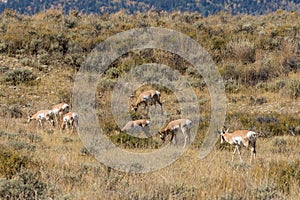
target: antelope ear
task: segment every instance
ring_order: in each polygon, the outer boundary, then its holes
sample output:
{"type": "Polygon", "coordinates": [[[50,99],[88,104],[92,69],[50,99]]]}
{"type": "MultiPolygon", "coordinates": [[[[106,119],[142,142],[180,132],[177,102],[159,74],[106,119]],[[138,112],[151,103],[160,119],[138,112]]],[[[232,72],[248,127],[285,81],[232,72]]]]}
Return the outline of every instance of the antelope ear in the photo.
{"type": "Polygon", "coordinates": [[[223,136],[225,133],[224,129],[222,127],[219,132],[220,136],[223,136]]]}
{"type": "Polygon", "coordinates": [[[229,128],[224,132],[227,133],[228,133],[229,129],[229,128]]]}
{"type": "Polygon", "coordinates": [[[224,131],[222,127],[218,132],[219,134],[223,134],[224,132],[222,131],[224,131]]]}

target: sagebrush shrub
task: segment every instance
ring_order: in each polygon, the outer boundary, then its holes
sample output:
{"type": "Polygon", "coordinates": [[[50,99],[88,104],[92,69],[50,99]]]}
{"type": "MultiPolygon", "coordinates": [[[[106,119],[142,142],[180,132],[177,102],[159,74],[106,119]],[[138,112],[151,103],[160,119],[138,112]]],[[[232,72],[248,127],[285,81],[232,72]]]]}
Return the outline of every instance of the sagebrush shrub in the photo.
{"type": "Polygon", "coordinates": [[[11,178],[15,175],[17,174],[24,168],[30,164],[30,160],[27,157],[20,155],[14,151],[11,150],[3,146],[0,146],[0,176],[5,176],[3,177],[11,178]]]}
{"type": "Polygon", "coordinates": [[[250,41],[246,39],[236,39],[238,40],[233,40],[228,43],[226,47],[227,55],[228,57],[232,57],[239,61],[240,61],[245,64],[248,63],[254,63],[255,61],[255,49],[254,44],[250,41]]]}
{"type": "Polygon", "coordinates": [[[286,89],[285,93],[286,91],[290,97],[291,98],[295,99],[299,97],[300,97],[300,80],[294,79],[293,79],[289,81],[288,82],[285,88],[286,88],[286,89]]]}
{"type": "Polygon", "coordinates": [[[40,178],[37,173],[33,173],[29,171],[25,171],[25,172],[20,173],[16,179],[5,180],[1,180],[0,183],[0,198],[3,199],[44,199],[46,198],[47,184],[41,181],[40,178]]]}
{"type": "Polygon", "coordinates": [[[31,70],[25,69],[23,69],[19,68],[21,69],[16,69],[8,71],[3,74],[2,81],[6,83],[7,84],[13,85],[15,86],[22,83],[28,83],[36,79],[37,77],[31,70]]]}

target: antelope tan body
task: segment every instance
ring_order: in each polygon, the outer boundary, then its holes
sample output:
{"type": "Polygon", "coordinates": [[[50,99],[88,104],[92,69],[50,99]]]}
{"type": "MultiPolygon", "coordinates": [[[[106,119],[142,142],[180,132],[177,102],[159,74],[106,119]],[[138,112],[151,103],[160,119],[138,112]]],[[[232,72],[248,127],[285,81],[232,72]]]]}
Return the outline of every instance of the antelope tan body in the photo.
{"type": "Polygon", "coordinates": [[[132,104],[132,109],[133,111],[137,111],[140,105],[143,104],[144,104],[144,109],[147,109],[149,102],[152,106],[154,103],[155,107],[157,102],[161,107],[161,111],[162,109],[162,104],[160,100],[160,96],[161,96],[160,92],[156,90],[148,90],[150,91],[146,91],[140,94],[138,98],[134,104],[132,104]]]}
{"type": "Polygon", "coordinates": [[[257,133],[254,132],[249,130],[239,130],[232,132],[234,133],[229,133],[227,129],[226,131],[221,130],[221,143],[225,142],[225,141],[230,144],[235,146],[234,153],[233,151],[232,161],[237,150],[239,155],[241,162],[242,160],[240,153],[240,148],[243,147],[250,148],[251,152],[250,163],[252,162],[252,157],[256,158],[256,140],[258,136],[257,133]]]}
{"type": "Polygon", "coordinates": [[[180,129],[183,134],[185,139],[183,149],[186,146],[187,142],[190,142],[190,130],[192,126],[192,121],[188,119],[179,119],[169,122],[169,123],[163,130],[159,132],[160,137],[163,141],[164,142],[167,135],[171,133],[171,137],[170,142],[174,139],[176,144],[176,131],[177,133],[180,129]]]}
{"type": "Polygon", "coordinates": [[[37,121],[43,129],[44,125],[44,122],[47,121],[52,125],[50,126],[54,126],[54,112],[53,114],[52,110],[41,110],[39,111],[33,115],[28,117],[28,123],[33,120],[37,121]]]}
{"type": "Polygon", "coordinates": [[[77,113],[73,112],[68,112],[68,113],[63,115],[62,119],[61,130],[65,129],[66,127],[68,130],[68,132],[71,128],[72,132],[74,132],[74,129],[78,127],[79,119],[79,115],[77,113]]]}

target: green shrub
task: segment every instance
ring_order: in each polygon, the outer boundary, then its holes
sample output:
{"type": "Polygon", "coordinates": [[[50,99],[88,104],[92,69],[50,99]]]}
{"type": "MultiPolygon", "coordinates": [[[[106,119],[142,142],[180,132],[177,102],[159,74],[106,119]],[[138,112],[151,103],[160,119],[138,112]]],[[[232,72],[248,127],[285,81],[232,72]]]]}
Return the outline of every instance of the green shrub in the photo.
{"type": "Polygon", "coordinates": [[[281,137],[275,137],[272,141],[272,147],[273,145],[272,152],[275,153],[283,153],[288,152],[287,145],[287,143],[285,139],[281,137]]]}
{"type": "Polygon", "coordinates": [[[253,189],[252,194],[253,192],[253,197],[258,200],[275,199],[281,199],[280,196],[280,191],[279,193],[275,184],[265,184],[267,185],[260,186],[257,188],[253,189]]]}
{"type": "Polygon", "coordinates": [[[71,54],[67,54],[64,58],[64,62],[68,65],[74,67],[78,70],[81,66],[81,65],[84,60],[83,54],[77,53],[73,53],[71,54]]]}
{"type": "Polygon", "coordinates": [[[258,132],[260,137],[264,137],[281,136],[286,134],[290,134],[290,128],[297,125],[299,123],[299,119],[298,119],[293,115],[281,115],[277,113],[271,113],[267,115],[249,114],[245,114],[241,112],[242,113],[230,113],[227,115],[226,122],[225,124],[229,124],[228,127],[229,129],[232,123],[236,126],[231,128],[234,128],[238,127],[240,129],[251,129],[257,132],[258,132]]]}
{"type": "Polygon", "coordinates": [[[98,88],[97,88],[100,92],[105,91],[112,89],[113,89],[113,88],[117,82],[117,80],[106,78],[101,78],[99,81],[98,88]]]}
{"type": "Polygon", "coordinates": [[[267,90],[269,90],[269,91],[277,93],[278,92],[283,88],[286,86],[286,81],[282,80],[278,80],[273,83],[269,85],[267,90]]]}
{"type": "Polygon", "coordinates": [[[8,71],[3,74],[2,81],[7,84],[13,85],[17,85],[22,83],[26,83],[27,84],[35,80],[37,77],[31,70],[25,69],[16,69],[8,71]]]}
{"type": "Polygon", "coordinates": [[[38,57],[40,62],[42,65],[46,65],[50,64],[51,58],[48,52],[46,51],[42,51],[38,57]]]}
{"type": "Polygon", "coordinates": [[[64,23],[65,27],[70,29],[75,27],[77,25],[78,21],[77,19],[71,16],[66,16],[68,17],[65,17],[64,23]]]}
{"type": "Polygon", "coordinates": [[[294,99],[298,98],[299,96],[300,98],[300,80],[294,79],[293,79],[289,81],[288,82],[285,88],[286,88],[285,92],[287,92],[290,97],[294,99]]]}
{"type": "Polygon", "coordinates": [[[23,66],[33,66],[31,67],[36,66],[34,64],[34,60],[30,58],[26,57],[27,58],[23,58],[20,62],[23,66]]]}
{"type": "Polygon", "coordinates": [[[220,74],[222,75],[223,79],[227,80],[231,79],[232,80],[238,80],[238,79],[240,75],[240,71],[238,70],[236,65],[234,64],[228,63],[230,64],[227,64],[223,67],[220,69],[220,74]]]}
{"type": "Polygon", "coordinates": [[[283,70],[282,68],[283,74],[284,72],[287,76],[290,71],[294,71],[296,73],[299,68],[300,70],[300,58],[299,60],[296,56],[292,56],[290,57],[286,57],[283,62],[282,64],[283,70]]]}
{"type": "Polygon", "coordinates": [[[8,44],[5,42],[0,42],[0,51],[1,53],[5,53],[6,52],[8,48],[8,44]]]}
{"type": "Polygon", "coordinates": [[[220,36],[214,36],[211,38],[213,46],[212,49],[217,50],[222,50],[226,48],[226,42],[224,38],[220,36]]]}
{"type": "Polygon", "coordinates": [[[36,146],[28,144],[28,143],[21,141],[10,141],[9,144],[9,146],[15,150],[21,150],[26,149],[24,150],[34,151],[36,147],[36,146]]]}
{"type": "Polygon", "coordinates": [[[4,106],[0,107],[0,116],[8,117],[13,118],[22,118],[24,114],[23,112],[18,105],[12,105],[8,106],[6,105],[2,105],[4,106]]]}
{"type": "Polygon", "coordinates": [[[227,192],[221,195],[216,199],[219,200],[238,200],[243,198],[241,197],[237,194],[233,193],[235,192],[229,191],[231,192],[227,192]]]}
{"type": "Polygon", "coordinates": [[[42,141],[42,137],[41,136],[34,133],[29,133],[27,136],[27,137],[32,143],[41,142],[42,141]]]}
{"type": "Polygon", "coordinates": [[[172,194],[171,199],[173,195],[173,197],[176,197],[176,199],[193,199],[194,196],[195,198],[195,189],[196,188],[187,186],[184,184],[177,184],[173,186],[172,185],[171,192],[171,196],[172,194]]]}
{"type": "Polygon", "coordinates": [[[290,184],[295,183],[299,185],[300,183],[300,170],[299,166],[300,164],[300,160],[291,160],[287,162],[288,161],[274,161],[270,162],[269,179],[275,181],[277,189],[287,194],[289,193],[290,189],[290,184]]]}
{"type": "Polygon", "coordinates": [[[119,145],[124,148],[158,148],[159,144],[151,138],[142,138],[134,137],[128,134],[124,133],[119,133],[118,135],[114,135],[110,136],[111,141],[119,145]]]}
{"type": "Polygon", "coordinates": [[[116,79],[121,75],[122,71],[115,67],[112,67],[108,69],[105,73],[108,78],[112,79],[116,79]]]}
{"type": "Polygon", "coordinates": [[[3,199],[42,199],[46,198],[47,186],[47,184],[41,181],[39,176],[37,175],[39,174],[34,173],[27,171],[29,172],[24,172],[20,173],[18,177],[14,179],[6,180],[0,180],[0,198],[3,199]]]}
{"type": "Polygon", "coordinates": [[[253,43],[248,40],[244,39],[236,39],[238,40],[233,40],[228,43],[226,47],[226,49],[228,57],[233,57],[237,60],[242,62],[243,63],[251,63],[255,62],[255,48],[253,43]]]}
{"type": "Polygon", "coordinates": [[[20,155],[14,151],[11,150],[3,146],[0,146],[0,175],[9,178],[11,178],[18,173],[24,168],[26,168],[30,163],[30,159],[29,161],[28,157],[20,155]]]}
{"type": "Polygon", "coordinates": [[[63,140],[62,141],[64,144],[73,142],[73,139],[68,137],[63,137],[63,140]]]}

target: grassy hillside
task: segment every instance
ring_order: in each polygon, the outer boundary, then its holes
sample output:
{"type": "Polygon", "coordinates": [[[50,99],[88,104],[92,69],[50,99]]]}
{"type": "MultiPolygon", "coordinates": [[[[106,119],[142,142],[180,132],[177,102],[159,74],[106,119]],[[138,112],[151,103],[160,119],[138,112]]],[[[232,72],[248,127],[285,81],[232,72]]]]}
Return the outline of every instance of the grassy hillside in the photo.
{"type": "Polygon", "coordinates": [[[21,1],[15,0],[5,0],[0,2],[0,12],[6,9],[12,9],[21,13],[34,14],[52,8],[62,8],[66,14],[71,10],[79,10],[79,11],[87,14],[94,13],[100,14],[109,13],[114,13],[123,10],[131,14],[139,12],[146,12],[152,10],[156,10],[170,12],[178,11],[185,12],[197,12],[204,16],[213,15],[221,11],[226,11],[235,14],[248,14],[257,15],[266,14],[281,9],[291,11],[299,11],[299,1],[295,0],[290,0],[286,1],[280,0],[266,0],[262,1],[258,0],[247,0],[243,1],[233,0],[187,0],[183,1],[179,0],[166,0],[162,1],[156,0],[116,0],[112,1],[108,0],[93,0],[85,1],[63,0],[65,1],[57,0],[42,0],[38,1],[34,0],[25,0],[21,1]]]}
{"type": "MultiPolygon", "coordinates": [[[[74,11],[67,15],[63,15],[61,10],[52,9],[32,16],[20,15],[7,9],[0,17],[0,91],[0,197],[4,199],[43,199],[47,198],[60,199],[234,199],[298,199],[300,190],[299,162],[300,104],[300,58],[299,13],[281,11],[263,16],[233,15],[223,13],[205,18],[193,13],[162,13],[152,12],[127,15],[123,12],[103,15],[84,15],[74,11]],[[47,127],[43,129],[37,128],[34,123],[27,124],[27,115],[32,114],[38,110],[48,108],[55,104],[63,101],[72,104],[73,84],[80,65],[98,43],[119,32],[146,26],[163,27],[179,31],[191,37],[207,50],[216,64],[224,81],[227,98],[227,110],[225,126],[231,129],[251,129],[260,134],[257,143],[257,160],[251,165],[248,161],[250,152],[244,148],[242,154],[244,162],[240,163],[237,156],[234,162],[230,162],[233,147],[218,144],[206,158],[199,160],[198,153],[211,116],[209,92],[202,76],[185,60],[174,54],[160,50],[150,50],[132,51],[114,61],[99,79],[96,95],[96,105],[99,121],[107,135],[114,143],[129,151],[148,152],[164,146],[157,135],[147,139],[138,139],[119,132],[118,127],[110,111],[110,96],[117,81],[135,66],[145,63],[160,63],[178,70],[189,82],[195,92],[200,110],[199,129],[195,140],[187,152],[171,165],[163,169],[144,174],[125,173],[117,171],[99,163],[84,146],[77,134],[69,134],[65,131],[61,132],[56,128],[47,127]]],[[[180,116],[180,104],[172,90],[158,85],[147,85],[142,88],[136,88],[135,95],[148,88],[161,90],[167,121],[180,116]]],[[[133,119],[141,118],[146,114],[142,111],[136,114],[130,113],[133,119]]],[[[127,97],[129,103],[134,100],[127,97]]]]}

